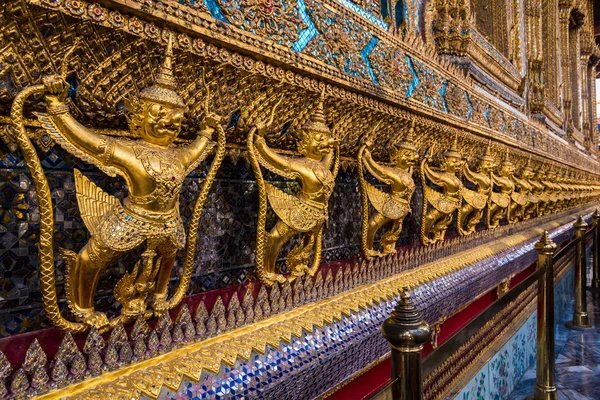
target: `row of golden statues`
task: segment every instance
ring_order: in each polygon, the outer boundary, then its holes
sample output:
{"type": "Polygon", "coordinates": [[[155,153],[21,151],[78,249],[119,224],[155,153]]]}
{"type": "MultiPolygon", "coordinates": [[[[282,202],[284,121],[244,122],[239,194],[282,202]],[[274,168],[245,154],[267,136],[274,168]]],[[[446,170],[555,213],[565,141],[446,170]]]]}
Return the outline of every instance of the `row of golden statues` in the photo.
{"type": "MultiPolygon", "coordinates": [[[[210,112],[207,99],[204,105],[205,117],[198,138],[186,145],[176,146],[174,141],[180,133],[186,106],[177,91],[172,65],[172,46],[169,42],[164,60],[157,73],[154,85],[141,91],[138,98],[127,104],[131,134],[138,140],[112,136],[80,125],[71,114],[66,100],[68,86],[63,75],[44,78],[43,84],[26,89],[15,98],[12,111],[15,138],[24,154],[40,200],[40,270],[43,298],[47,316],[59,328],[81,333],[92,326],[102,332],[122,321],[127,322],[140,317],[159,316],[178,305],[188,290],[192,272],[197,232],[203,204],[225,153],[225,136],[220,116],[210,112]],[[77,253],[60,249],[67,266],[65,274],[68,304],[77,321],[70,321],[62,316],[57,304],[52,239],[53,214],[48,183],[23,123],[22,108],[26,98],[34,93],[45,93],[46,113],[37,115],[43,127],[66,150],[110,175],[122,177],[127,183],[128,195],[122,203],[75,170],[76,193],[81,216],[91,235],[86,245],[77,253]],[[124,306],[121,315],[111,320],[94,308],[94,297],[101,272],[128,252],[143,246],[141,259],[114,287],[115,298],[124,306]],[[186,236],[179,210],[179,195],[185,177],[202,163],[213,150],[215,155],[195,205],[186,236]],[[185,248],[182,277],[176,292],[168,298],[168,285],[177,251],[185,248]]],[[[472,171],[457,148],[457,140],[441,156],[439,164],[435,167],[429,150],[420,161],[414,138],[414,123],[403,141],[392,148],[391,165],[375,160],[371,153],[372,143],[366,139],[358,154],[359,179],[362,192],[362,252],[368,258],[394,253],[404,219],[411,211],[410,203],[415,190],[412,169],[418,165],[424,193],[420,235],[423,246],[442,241],[456,211],[458,232],[462,235],[473,233],[487,211],[486,227],[495,228],[505,218],[511,223],[570,207],[598,192],[600,188],[580,181],[532,171],[529,164],[516,173],[507,153],[498,170],[489,146],[472,171]],[[390,190],[385,192],[370,184],[366,171],[390,190]],[[375,250],[376,234],[387,225],[380,242],[382,250],[375,250]],[[464,186],[462,177],[474,185],[474,191],[464,186]]],[[[272,125],[277,106],[272,109],[270,117],[255,124],[248,133],[247,150],[258,184],[259,204],[257,229],[256,272],[263,283],[270,285],[315,275],[320,263],[323,229],[328,217],[328,202],[334,188],[340,162],[339,142],[333,137],[325,117],[323,92],[311,111],[309,120],[302,128],[297,147],[300,157],[288,157],[271,149],[264,137],[272,125]],[[262,168],[300,183],[298,195],[286,193],[263,179],[262,168]],[[276,262],[283,246],[298,233],[303,235],[301,243],[287,254],[288,277],[276,269],[276,262]],[[270,231],[265,230],[268,204],[279,219],[270,231]]]]}

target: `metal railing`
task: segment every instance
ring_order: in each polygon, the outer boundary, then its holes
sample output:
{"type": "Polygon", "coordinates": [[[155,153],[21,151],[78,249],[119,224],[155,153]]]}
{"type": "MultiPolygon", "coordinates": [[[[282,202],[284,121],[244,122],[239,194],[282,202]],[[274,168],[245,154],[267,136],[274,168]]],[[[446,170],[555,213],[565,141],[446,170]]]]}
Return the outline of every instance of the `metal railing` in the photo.
{"type": "MultiPolygon", "coordinates": [[[[537,400],[557,400],[557,391],[555,379],[555,329],[554,300],[554,262],[562,259],[575,249],[575,300],[573,320],[567,323],[568,328],[580,330],[591,329],[587,306],[587,274],[586,241],[589,235],[593,235],[593,257],[592,282],[589,290],[600,290],[600,210],[596,210],[593,215],[593,224],[590,230],[581,215],[574,224],[575,236],[559,250],[546,230],[535,245],[538,255],[536,271],[512,289],[506,298],[501,298],[478,317],[489,317],[490,312],[496,312],[509,300],[514,298],[537,280],[537,328],[536,381],[533,398],[537,400]]],[[[390,342],[392,367],[391,376],[392,380],[371,399],[378,400],[419,400],[423,398],[423,364],[421,354],[424,344],[430,340],[431,329],[428,323],[423,320],[411,301],[408,288],[404,288],[400,301],[382,327],[384,337],[390,342]]],[[[473,328],[468,324],[463,328],[473,332],[473,328]]]]}

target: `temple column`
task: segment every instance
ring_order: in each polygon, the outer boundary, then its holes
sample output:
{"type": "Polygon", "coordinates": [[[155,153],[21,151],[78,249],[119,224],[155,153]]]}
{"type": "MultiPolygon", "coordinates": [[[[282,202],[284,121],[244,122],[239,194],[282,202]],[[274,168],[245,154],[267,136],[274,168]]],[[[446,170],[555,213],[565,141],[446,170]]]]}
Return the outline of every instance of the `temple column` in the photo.
{"type": "Polygon", "coordinates": [[[525,10],[527,21],[527,33],[528,45],[527,50],[528,66],[528,70],[530,82],[529,105],[531,112],[536,113],[542,113],[544,109],[545,101],[543,77],[543,54],[542,31],[542,26],[541,22],[542,16],[542,2],[537,0],[527,2],[525,10]]]}
{"type": "Polygon", "coordinates": [[[580,57],[581,79],[581,127],[585,142],[586,147],[590,148],[588,147],[591,145],[590,140],[589,105],[589,93],[588,64],[589,56],[582,53],[580,57]]]}
{"type": "Polygon", "coordinates": [[[581,29],[578,27],[574,29],[570,29],[569,36],[569,45],[570,53],[569,57],[570,65],[570,72],[571,84],[569,85],[571,90],[571,116],[574,128],[580,131],[582,127],[581,110],[581,68],[579,67],[580,59],[580,33],[581,29]]]}
{"type": "Polygon", "coordinates": [[[569,26],[571,9],[570,6],[570,2],[560,2],[559,16],[560,32],[559,30],[560,50],[559,56],[561,67],[561,78],[560,85],[561,91],[560,95],[562,100],[561,109],[565,118],[563,128],[569,136],[572,129],[571,106],[570,73],[570,68],[569,35],[569,26]]]}

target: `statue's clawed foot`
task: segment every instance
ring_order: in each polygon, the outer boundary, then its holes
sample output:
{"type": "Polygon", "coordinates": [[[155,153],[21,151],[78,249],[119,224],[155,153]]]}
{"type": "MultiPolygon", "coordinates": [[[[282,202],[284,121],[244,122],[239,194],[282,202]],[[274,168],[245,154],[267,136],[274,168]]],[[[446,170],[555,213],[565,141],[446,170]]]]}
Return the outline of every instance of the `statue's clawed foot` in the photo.
{"type": "Polygon", "coordinates": [[[108,331],[110,327],[110,324],[106,314],[97,311],[93,311],[86,316],[82,320],[83,323],[91,328],[95,328],[99,333],[103,333],[108,331]]]}
{"type": "Polygon", "coordinates": [[[368,259],[376,258],[377,257],[381,257],[383,254],[381,252],[371,249],[367,249],[365,252],[365,257],[368,259]]]}
{"type": "Polygon", "coordinates": [[[169,304],[167,300],[166,299],[166,293],[165,295],[161,295],[155,294],[152,300],[151,305],[154,312],[154,316],[159,317],[161,316],[167,312],[169,308],[169,304]]]}
{"type": "Polygon", "coordinates": [[[273,283],[277,282],[281,284],[282,284],[286,283],[286,279],[283,275],[275,273],[267,272],[264,277],[265,281],[273,283]]]}
{"type": "Polygon", "coordinates": [[[384,249],[384,251],[382,255],[383,256],[393,255],[397,253],[396,249],[394,248],[390,248],[388,249],[384,249]]]}

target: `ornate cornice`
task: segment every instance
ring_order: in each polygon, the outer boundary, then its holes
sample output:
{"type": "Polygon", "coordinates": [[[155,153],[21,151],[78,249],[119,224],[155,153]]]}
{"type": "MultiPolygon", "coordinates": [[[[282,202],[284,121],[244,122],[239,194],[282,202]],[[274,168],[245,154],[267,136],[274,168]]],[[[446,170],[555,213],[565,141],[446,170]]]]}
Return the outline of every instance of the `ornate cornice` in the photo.
{"type": "MultiPolygon", "coordinates": [[[[406,108],[424,117],[421,124],[435,130],[450,132],[456,129],[469,132],[484,139],[492,138],[498,142],[539,154],[553,161],[558,159],[565,164],[575,168],[588,168],[600,171],[600,165],[585,162],[585,155],[545,135],[541,126],[532,121],[524,120],[522,116],[500,107],[506,121],[516,120],[523,123],[527,131],[536,136],[535,142],[527,144],[515,137],[510,137],[511,131],[503,134],[489,127],[484,118],[470,118],[439,109],[440,105],[434,107],[406,97],[403,92],[376,85],[369,79],[360,79],[305,54],[290,50],[286,45],[262,38],[254,33],[220,22],[202,10],[171,2],[161,10],[155,10],[146,5],[130,0],[112,0],[105,3],[136,16],[127,16],[116,11],[80,1],[44,0],[26,0],[31,3],[58,10],[74,17],[154,41],[164,42],[164,32],[152,21],[157,21],[179,31],[175,45],[180,50],[205,57],[250,73],[264,76],[286,84],[304,88],[311,92],[318,92],[321,84],[312,77],[318,77],[334,84],[327,87],[328,96],[352,103],[370,112],[387,114],[402,119],[415,118],[406,108]]],[[[380,38],[379,43],[388,43],[394,48],[400,49],[415,60],[422,60],[430,65],[440,65],[435,75],[439,82],[447,81],[449,86],[462,92],[473,103],[487,104],[489,100],[477,93],[468,79],[464,79],[449,62],[445,62],[417,38],[407,37],[403,40],[388,34],[380,25],[365,18],[356,21],[380,38]]],[[[327,9],[334,10],[357,19],[357,15],[352,15],[338,3],[326,0],[327,9]]],[[[423,69],[419,91],[428,90],[435,82],[423,82],[429,68],[426,64],[418,64],[423,69]]],[[[403,134],[398,129],[398,121],[391,120],[388,129],[390,135],[403,134]]],[[[360,124],[350,124],[349,129],[358,129],[360,124]]]]}

